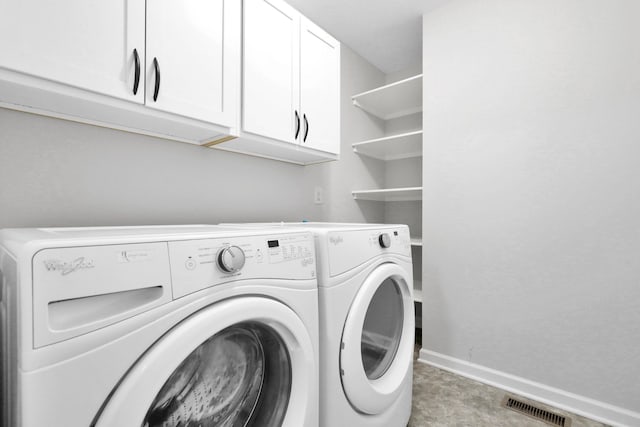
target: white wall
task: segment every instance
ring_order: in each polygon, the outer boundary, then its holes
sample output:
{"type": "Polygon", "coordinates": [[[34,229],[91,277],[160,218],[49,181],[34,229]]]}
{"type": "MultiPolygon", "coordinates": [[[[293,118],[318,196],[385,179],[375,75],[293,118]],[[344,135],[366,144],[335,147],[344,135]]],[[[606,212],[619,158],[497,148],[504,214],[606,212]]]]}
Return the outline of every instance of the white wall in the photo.
{"type": "Polygon", "coordinates": [[[327,220],[381,220],[384,209],[378,205],[361,206],[351,198],[352,185],[375,186],[384,179],[384,172],[354,158],[350,145],[356,137],[381,134],[381,125],[345,107],[345,100],[365,86],[375,86],[384,81],[384,75],[344,46],[343,50],[342,104],[342,160],[315,166],[305,167],[66,121],[28,114],[0,108],[0,227],[168,224],[185,223],[212,223],[234,221],[327,220]],[[313,205],[313,188],[320,185],[325,191],[325,205],[313,205]]]}
{"type": "Polygon", "coordinates": [[[423,275],[424,300],[423,359],[522,390],[621,424],[640,425],[640,25],[640,2],[633,0],[458,0],[424,16],[423,39],[424,98],[423,221],[424,244],[423,275]]]}
{"type": "Polygon", "coordinates": [[[385,84],[388,84],[414,76],[422,73],[422,62],[420,57],[417,57],[415,63],[408,67],[404,69],[394,72],[385,75],[385,84]]]}

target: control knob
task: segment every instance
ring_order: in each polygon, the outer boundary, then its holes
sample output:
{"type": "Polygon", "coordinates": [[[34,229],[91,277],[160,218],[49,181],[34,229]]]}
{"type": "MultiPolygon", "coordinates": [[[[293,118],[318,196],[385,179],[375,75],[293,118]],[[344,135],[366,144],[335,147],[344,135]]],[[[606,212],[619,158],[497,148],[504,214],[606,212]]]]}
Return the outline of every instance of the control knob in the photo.
{"type": "Polygon", "coordinates": [[[223,271],[227,273],[234,273],[240,271],[243,267],[245,263],[245,256],[244,252],[240,247],[236,246],[229,246],[222,249],[218,252],[217,260],[217,264],[219,268],[223,271]]]}
{"type": "Polygon", "coordinates": [[[391,245],[391,239],[388,233],[383,233],[379,235],[378,239],[379,245],[383,248],[389,248],[391,245]]]}

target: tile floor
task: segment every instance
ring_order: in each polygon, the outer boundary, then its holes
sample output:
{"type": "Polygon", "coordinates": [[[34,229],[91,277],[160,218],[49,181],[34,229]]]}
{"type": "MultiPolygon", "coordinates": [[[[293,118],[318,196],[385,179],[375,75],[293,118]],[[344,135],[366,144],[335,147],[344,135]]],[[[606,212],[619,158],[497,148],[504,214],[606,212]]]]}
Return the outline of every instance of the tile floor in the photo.
{"type": "MultiPolygon", "coordinates": [[[[500,406],[506,392],[501,390],[448,372],[416,361],[414,367],[413,402],[412,415],[408,427],[549,427],[549,425],[500,406]]],[[[534,404],[548,410],[571,418],[571,427],[602,427],[606,425],[585,418],[522,398],[525,402],[534,404]]]]}

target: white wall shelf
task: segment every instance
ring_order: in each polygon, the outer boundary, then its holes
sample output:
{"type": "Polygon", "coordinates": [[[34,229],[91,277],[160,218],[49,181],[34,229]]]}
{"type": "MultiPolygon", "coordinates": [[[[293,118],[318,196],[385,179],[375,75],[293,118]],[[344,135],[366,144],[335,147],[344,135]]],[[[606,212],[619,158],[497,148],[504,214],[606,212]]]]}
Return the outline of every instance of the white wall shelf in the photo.
{"type": "Polygon", "coordinates": [[[398,201],[416,201],[422,199],[422,187],[405,187],[403,188],[377,189],[375,190],[362,190],[352,191],[353,198],[357,200],[365,200],[389,202],[398,201]]]}
{"type": "Polygon", "coordinates": [[[352,100],[354,105],[373,115],[382,119],[387,120],[421,112],[422,110],[422,74],[415,76],[390,84],[352,96],[352,100]]]}
{"type": "Polygon", "coordinates": [[[355,153],[382,160],[388,161],[422,156],[422,130],[410,132],[359,142],[352,144],[353,149],[355,153]]]}
{"type": "Polygon", "coordinates": [[[422,303],[422,282],[419,280],[414,280],[413,291],[414,295],[413,296],[414,302],[417,302],[422,303]]]}
{"type": "MultiPolygon", "coordinates": [[[[411,160],[406,163],[392,162],[396,160],[418,158],[423,156],[423,140],[422,121],[416,122],[418,113],[422,112],[422,74],[411,77],[352,96],[353,105],[380,119],[393,122],[384,124],[388,136],[351,143],[355,154],[388,162],[384,165],[386,174],[398,174],[390,185],[404,185],[409,180],[414,182],[412,170],[418,168],[415,173],[419,173],[419,161],[411,160]],[[403,170],[407,165],[411,169],[407,171],[403,170]],[[404,118],[398,121],[392,121],[399,118],[404,118]]],[[[422,201],[422,187],[400,187],[352,191],[353,199],[382,202],[422,201]]],[[[402,204],[385,209],[385,221],[395,222],[391,218],[399,218],[401,222],[414,222],[417,229],[421,229],[421,225],[415,223],[416,213],[421,221],[421,209],[415,209],[415,204],[402,204]]],[[[421,274],[421,256],[416,256],[413,261],[419,263],[414,270],[415,278],[413,285],[414,302],[419,305],[422,301],[422,291],[421,274]]],[[[411,237],[410,243],[414,253],[422,250],[422,236],[418,234],[411,237]]],[[[421,318],[418,314],[416,322],[421,322],[421,318]]]]}

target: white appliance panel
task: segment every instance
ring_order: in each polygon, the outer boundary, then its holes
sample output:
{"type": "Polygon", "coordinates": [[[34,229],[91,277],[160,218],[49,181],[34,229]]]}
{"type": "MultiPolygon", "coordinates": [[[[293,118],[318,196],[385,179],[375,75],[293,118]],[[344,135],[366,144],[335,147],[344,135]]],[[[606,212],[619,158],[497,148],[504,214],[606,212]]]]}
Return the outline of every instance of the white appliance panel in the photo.
{"type": "Polygon", "coordinates": [[[143,243],[139,244],[57,248],[41,250],[33,258],[33,298],[34,348],[58,342],[111,324],[172,300],[167,243],[143,243]]]}
{"type": "Polygon", "coordinates": [[[217,284],[254,278],[273,278],[293,280],[306,280],[315,278],[315,253],[313,239],[310,234],[291,234],[289,235],[279,235],[195,240],[169,242],[169,247],[171,262],[171,269],[174,286],[174,297],[177,298],[217,284]],[[233,245],[240,248],[245,255],[245,264],[238,272],[228,273],[222,270],[218,264],[221,251],[233,245]]]}

